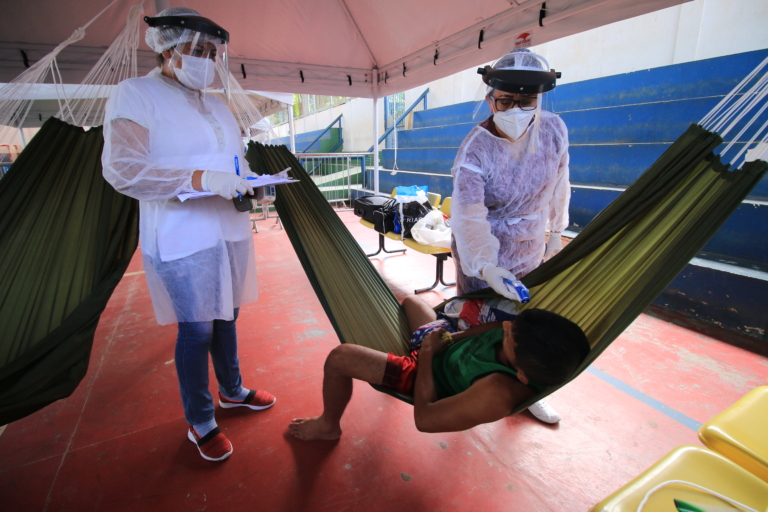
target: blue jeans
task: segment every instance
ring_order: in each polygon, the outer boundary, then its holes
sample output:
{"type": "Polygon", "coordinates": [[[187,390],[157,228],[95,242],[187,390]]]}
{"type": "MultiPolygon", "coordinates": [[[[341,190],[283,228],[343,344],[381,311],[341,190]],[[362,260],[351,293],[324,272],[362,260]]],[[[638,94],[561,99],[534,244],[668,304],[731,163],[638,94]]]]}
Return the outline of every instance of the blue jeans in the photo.
{"type": "Polygon", "coordinates": [[[229,398],[237,397],[242,391],[242,381],[237,353],[236,321],[240,308],[235,308],[233,321],[216,320],[205,322],[179,322],[178,327],[178,335],[175,353],[175,361],[186,420],[191,426],[214,423],[214,405],[209,391],[208,354],[210,352],[220,392],[229,398]]]}

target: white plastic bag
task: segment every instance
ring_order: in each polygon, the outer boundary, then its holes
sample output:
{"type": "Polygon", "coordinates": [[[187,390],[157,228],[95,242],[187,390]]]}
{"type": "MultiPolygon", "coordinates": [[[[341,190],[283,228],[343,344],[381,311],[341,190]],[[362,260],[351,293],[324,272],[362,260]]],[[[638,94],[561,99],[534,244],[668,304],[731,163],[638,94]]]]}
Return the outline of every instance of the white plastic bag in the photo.
{"type": "Polygon", "coordinates": [[[433,210],[415,224],[411,230],[411,234],[414,240],[422,245],[442,247],[450,249],[451,245],[451,227],[445,222],[443,214],[437,210],[433,210]]]}
{"type": "Polygon", "coordinates": [[[411,228],[417,221],[423,215],[432,208],[425,190],[427,187],[409,186],[398,186],[396,189],[396,194],[394,198],[397,204],[397,215],[401,228],[400,235],[403,240],[408,237],[412,237],[411,228]],[[424,207],[418,208],[418,203],[424,207]],[[407,215],[404,210],[408,209],[407,215]],[[417,205],[411,204],[412,203],[417,203],[417,205]]]}

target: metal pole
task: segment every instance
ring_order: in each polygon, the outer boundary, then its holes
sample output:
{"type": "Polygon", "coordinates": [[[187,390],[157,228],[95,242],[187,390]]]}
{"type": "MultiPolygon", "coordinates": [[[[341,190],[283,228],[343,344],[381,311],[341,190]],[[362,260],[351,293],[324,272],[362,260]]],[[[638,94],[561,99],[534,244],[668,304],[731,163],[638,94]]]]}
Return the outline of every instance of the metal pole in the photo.
{"type": "Polygon", "coordinates": [[[292,104],[288,106],[289,128],[290,150],[294,155],[296,152],[295,140],[294,121],[293,106],[292,104]]]}
{"type": "Polygon", "coordinates": [[[373,98],[373,113],[374,135],[373,155],[374,177],[374,193],[379,195],[379,142],[379,114],[378,110],[379,100],[378,96],[373,98]]]}
{"type": "Polygon", "coordinates": [[[351,174],[350,157],[348,156],[346,157],[347,173],[347,181],[348,189],[347,198],[350,203],[350,207],[352,206],[353,202],[352,203],[351,190],[351,174]]]}
{"type": "Polygon", "coordinates": [[[21,139],[22,145],[22,149],[26,147],[27,143],[22,128],[19,128],[19,132],[21,139]]]}

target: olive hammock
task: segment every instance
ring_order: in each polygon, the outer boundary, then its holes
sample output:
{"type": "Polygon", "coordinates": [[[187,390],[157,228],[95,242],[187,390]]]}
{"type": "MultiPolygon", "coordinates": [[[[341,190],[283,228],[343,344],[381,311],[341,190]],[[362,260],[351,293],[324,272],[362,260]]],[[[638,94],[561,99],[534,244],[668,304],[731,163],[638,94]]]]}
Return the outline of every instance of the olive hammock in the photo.
{"type": "Polygon", "coordinates": [[[86,373],[94,334],[101,314],[131,259],[137,245],[138,231],[138,203],[114,190],[101,176],[101,151],[103,140],[101,129],[84,130],[51,117],[43,126],[0,182],[0,243],[3,255],[0,265],[2,292],[0,299],[0,363],[0,425],[21,418],[56,400],[70,395],[86,373]]]}
{"type": "MultiPolygon", "coordinates": [[[[768,169],[768,164],[762,160],[747,162],[739,169],[732,170],[713,152],[723,140],[716,132],[693,124],[642,176],[603,211],[569,244],[556,256],[525,277],[522,281],[530,288],[532,300],[522,308],[542,308],[561,314],[581,326],[590,341],[591,353],[569,380],[573,379],[598,357],[653,300],[700,250],[739,205],[768,169]]],[[[341,342],[362,345],[376,350],[403,355],[407,353],[410,335],[402,308],[364,252],[295,157],[284,147],[269,147],[251,142],[247,155],[251,168],[260,173],[273,174],[289,166],[300,183],[280,187],[275,205],[282,222],[307,275],[341,342]]],[[[707,126],[720,126],[731,117],[721,112],[747,95],[731,94],[718,106],[707,126]]],[[[519,412],[561,386],[554,386],[518,406],[512,413],[519,412]]],[[[378,390],[410,403],[412,398],[375,385],[378,390]]],[[[467,296],[477,298],[494,296],[494,292],[488,288],[467,296]]],[[[740,118],[724,128],[741,129],[746,121],[740,118]]],[[[743,149],[734,160],[743,161],[743,149]]],[[[743,88],[752,84],[745,80],[743,88]]],[[[760,97],[757,105],[765,105],[760,97]]]]}
{"type": "MultiPolygon", "coordinates": [[[[0,425],[20,419],[59,399],[69,396],[86,374],[94,335],[100,316],[129,263],[138,243],[138,202],[116,192],[102,177],[101,154],[104,136],[100,127],[84,130],[82,126],[100,126],[107,94],[104,86],[136,74],[135,57],[141,8],[137,5],[130,10],[125,28],[78,87],[72,98],[58,97],[59,114],[45,121],[0,182],[0,246],[2,250],[0,267],[0,425]]],[[[9,131],[24,127],[38,86],[52,80],[58,96],[64,94],[56,60],[59,53],[69,45],[84,38],[86,28],[113,5],[113,1],[83,27],[11,82],[0,89],[0,133],[5,140],[9,131]]]]}

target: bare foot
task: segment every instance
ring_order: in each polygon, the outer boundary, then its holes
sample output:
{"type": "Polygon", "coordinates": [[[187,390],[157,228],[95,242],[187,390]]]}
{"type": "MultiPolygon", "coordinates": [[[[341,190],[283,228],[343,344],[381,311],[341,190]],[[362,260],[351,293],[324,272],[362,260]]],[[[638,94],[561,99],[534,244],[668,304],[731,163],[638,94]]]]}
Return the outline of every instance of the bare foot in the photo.
{"type": "Polygon", "coordinates": [[[311,418],[294,418],[289,426],[289,432],[299,439],[307,441],[314,440],[334,440],[339,439],[342,433],[340,426],[327,425],[320,417],[315,417],[311,418]]]}

